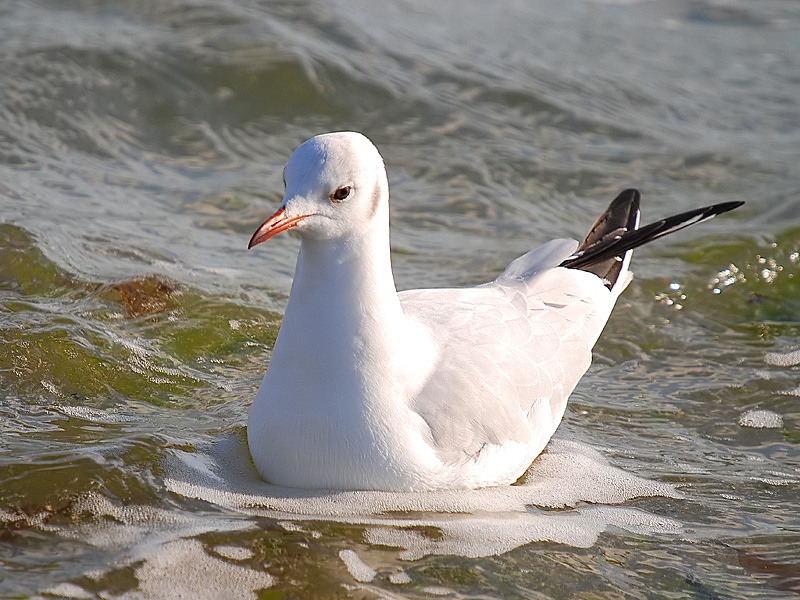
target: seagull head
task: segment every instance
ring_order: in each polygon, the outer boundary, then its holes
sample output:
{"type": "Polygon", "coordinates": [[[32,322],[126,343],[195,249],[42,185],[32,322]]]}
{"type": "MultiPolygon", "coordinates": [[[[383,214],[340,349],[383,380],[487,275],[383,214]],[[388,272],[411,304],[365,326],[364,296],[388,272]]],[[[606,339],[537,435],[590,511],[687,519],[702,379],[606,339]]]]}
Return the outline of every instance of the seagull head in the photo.
{"type": "Polygon", "coordinates": [[[249,249],[281,232],[294,228],[302,239],[340,240],[356,234],[372,225],[378,215],[387,211],[388,183],[383,160],[376,147],[362,134],[354,132],[335,132],[316,136],[306,141],[295,150],[284,168],[285,194],[279,209],[258,228],[250,239],[249,249]]]}

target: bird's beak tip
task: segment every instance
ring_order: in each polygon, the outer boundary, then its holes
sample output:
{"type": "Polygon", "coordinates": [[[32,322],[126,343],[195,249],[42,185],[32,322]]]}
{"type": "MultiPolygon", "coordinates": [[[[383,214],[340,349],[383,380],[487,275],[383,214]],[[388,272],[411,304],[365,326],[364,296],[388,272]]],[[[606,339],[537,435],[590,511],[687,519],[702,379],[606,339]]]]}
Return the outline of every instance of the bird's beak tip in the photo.
{"type": "Polygon", "coordinates": [[[248,244],[248,250],[261,243],[268,240],[278,234],[294,227],[302,220],[311,215],[302,215],[294,217],[287,217],[285,208],[281,207],[270,217],[261,224],[255,231],[248,244]]]}

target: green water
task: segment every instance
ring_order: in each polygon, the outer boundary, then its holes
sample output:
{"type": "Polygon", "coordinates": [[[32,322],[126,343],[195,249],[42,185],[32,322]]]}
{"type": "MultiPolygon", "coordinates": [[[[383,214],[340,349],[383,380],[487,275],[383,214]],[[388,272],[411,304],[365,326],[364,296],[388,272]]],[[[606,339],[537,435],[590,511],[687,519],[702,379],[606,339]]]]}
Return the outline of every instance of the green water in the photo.
{"type": "MultiPolygon", "coordinates": [[[[231,598],[784,598],[800,592],[800,358],[792,353],[800,347],[800,11],[792,4],[552,2],[540,4],[309,2],[42,2],[0,3],[0,598],[231,598]],[[596,348],[594,364],[573,395],[550,457],[576,459],[593,449],[601,479],[564,471],[564,492],[557,481],[525,510],[475,508],[481,494],[447,500],[472,502],[470,510],[445,510],[428,498],[399,499],[380,512],[375,496],[276,499],[248,504],[247,486],[224,470],[241,460],[248,407],[267,365],[291,281],[298,242],[287,234],[248,252],[246,240],[282,197],[281,167],[297,143],[317,132],[350,128],[374,139],[386,158],[392,191],[393,261],[399,288],[473,284],[491,279],[514,257],[555,236],[580,237],[619,189],[640,187],[645,221],[713,202],[746,200],[745,208],[635,252],[635,279],[621,299],[596,348]],[[312,500],[351,508],[344,514],[314,513],[312,500]],[[747,411],[765,410],[772,427],[754,427],[747,411]],[[619,490],[634,477],[639,491],[619,490]]],[[[531,474],[553,473],[545,456],[531,474]]]]}

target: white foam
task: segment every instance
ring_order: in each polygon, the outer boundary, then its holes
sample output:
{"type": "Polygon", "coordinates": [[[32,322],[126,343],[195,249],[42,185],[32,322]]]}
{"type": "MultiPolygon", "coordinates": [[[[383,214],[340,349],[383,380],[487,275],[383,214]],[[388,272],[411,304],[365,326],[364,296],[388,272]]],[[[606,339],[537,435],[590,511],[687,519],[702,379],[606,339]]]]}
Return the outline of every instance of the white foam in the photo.
{"type": "Polygon", "coordinates": [[[113,413],[84,406],[59,405],[53,408],[68,417],[75,418],[90,422],[102,424],[116,424],[132,422],[136,420],[134,416],[113,413]]]}
{"type": "Polygon", "coordinates": [[[800,349],[796,349],[788,352],[767,352],[764,356],[764,360],[768,365],[786,367],[800,364],[800,349]]]}
{"type": "Polygon", "coordinates": [[[456,597],[454,590],[445,587],[437,586],[426,586],[422,591],[429,595],[443,597],[447,596],[451,596],[456,597]]]}
{"type": "Polygon", "coordinates": [[[92,520],[83,520],[69,527],[53,526],[43,522],[39,527],[45,530],[59,533],[62,537],[72,538],[104,550],[117,551],[121,548],[131,548],[130,554],[133,559],[142,558],[141,554],[147,555],[152,545],[175,539],[176,535],[187,537],[217,530],[233,530],[237,528],[245,529],[254,526],[249,523],[210,518],[206,515],[199,516],[142,505],[118,505],[107,498],[95,493],[88,493],[74,499],[69,508],[73,515],[91,515],[96,518],[92,520]]]}
{"type": "Polygon", "coordinates": [[[40,382],[43,387],[49,392],[54,395],[61,396],[63,395],[55,384],[47,380],[41,380],[40,382]]]}
{"type": "Polygon", "coordinates": [[[213,548],[213,549],[216,554],[228,559],[240,561],[249,559],[253,557],[253,552],[251,549],[238,546],[226,545],[220,545],[213,548]]]}
{"type": "Polygon", "coordinates": [[[582,502],[597,504],[620,504],[632,498],[648,496],[682,497],[674,485],[634,476],[608,464],[600,453],[581,444],[552,440],[548,451],[537,459],[520,485],[468,490],[415,493],[306,491],[276,487],[261,481],[250,463],[245,444],[240,437],[231,437],[191,453],[175,450],[171,459],[166,462],[166,487],[171,492],[249,514],[277,518],[284,522],[329,520],[372,526],[367,533],[371,541],[404,549],[404,556],[413,557],[431,553],[450,553],[463,556],[483,556],[501,553],[534,541],[552,540],[579,547],[590,547],[601,531],[614,527],[628,531],[677,532],[682,528],[676,521],[661,519],[642,511],[614,506],[592,507],[557,513],[533,510],[533,506],[553,508],[573,507],[582,502]],[[413,529],[420,526],[437,528],[443,535],[431,540],[413,529]]]}
{"type": "Polygon", "coordinates": [[[339,551],[339,557],[343,562],[353,578],[358,582],[367,583],[372,581],[376,575],[376,571],[364,563],[354,550],[344,549],[339,551]]]}
{"type": "Polygon", "coordinates": [[[197,539],[175,540],[152,551],[147,560],[134,571],[139,583],[138,588],[118,596],[120,600],[141,600],[155,598],[192,598],[203,599],[258,598],[257,590],[268,588],[273,585],[273,579],[269,574],[229,563],[209,555],[197,539]]]}
{"type": "MultiPolygon", "coordinates": [[[[138,587],[114,598],[133,600],[148,598],[195,598],[203,600],[256,597],[256,591],[273,585],[269,573],[243,565],[231,564],[229,560],[242,561],[253,557],[252,550],[231,545],[214,546],[212,553],[206,552],[201,542],[192,537],[211,531],[231,531],[256,527],[253,523],[166,510],[150,506],[132,505],[119,505],[96,493],[88,493],[72,501],[71,514],[82,517],[68,525],[51,525],[37,516],[31,519],[31,524],[69,539],[74,539],[110,553],[109,571],[127,565],[134,565],[138,587]],[[84,515],[92,515],[93,519],[86,519],[84,515]]],[[[79,598],[87,597],[79,585],[57,586],[42,592],[50,597],[79,598]]],[[[84,574],[97,580],[103,579],[105,571],[84,574]]]]}
{"type": "Polygon", "coordinates": [[[61,583],[48,589],[45,593],[47,596],[75,600],[93,599],[97,597],[96,595],[72,583],[61,583]]]}
{"type": "Polygon", "coordinates": [[[753,481],[757,481],[768,485],[775,486],[782,486],[791,485],[797,483],[797,480],[792,478],[776,477],[757,476],[748,478],[753,481]]]}
{"type": "Polygon", "coordinates": [[[750,409],[740,415],[738,423],[741,427],[762,428],[783,428],[783,419],[781,415],[773,411],[762,409],[750,409]]]}
{"type": "Polygon", "coordinates": [[[410,576],[403,570],[390,574],[388,579],[392,583],[396,585],[402,585],[410,583],[412,580],[410,576]]]}
{"type": "Polygon", "coordinates": [[[435,537],[426,536],[416,529],[378,528],[368,529],[365,536],[368,542],[380,545],[401,548],[400,558],[407,560],[416,560],[428,555],[453,555],[475,558],[499,555],[534,541],[547,541],[566,544],[574,547],[589,548],[595,544],[600,534],[613,528],[641,534],[680,534],[683,530],[682,524],[672,519],[656,516],[637,509],[612,506],[589,506],[584,508],[556,513],[541,512],[498,515],[474,515],[470,518],[438,519],[416,522],[415,527],[435,527],[441,534],[435,537]]]}
{"type": "MultiPolygon", "coordinates": [[[[618,504],[635,497],[649,496],[682,497],[673,485],[641,478],[611,466],[599,452],[578,443],[552,440],[547,452],[534,462],[521,485],[448,492],[405,493],[305,491],[274,487],[261,481],[252,466],[243,436],[234,435],[212,444],[198,446],[193,453],[176,449],[164,465],[166,490],[188,498],[199,499],[248,516],[265,516],[277,521],[284,530],[320,537],[315,524],[327,520],[363,526],[365,542],[398,549],[398,558],[412,560],[431,554],[479,557],[501,554],[535,541],[552,541],[578,547],[591,547],[603,531],[621,531],[639,534],[683,534],[682,523],[618,504]]],[[[128,565],[133,569],[139,586],[119,597],[127,599],[174,597],[209,598],[251,597],[274,582],[263,566],[254,567],[248,563],[255,555],[252,550],[232,544],[206,547],[195,537],[206,532],[256,528],[258,523],[251,519],[231,519],[227,511],[221,518],[142,505],[120,505],[97,493],[88,493],[74,500],[70,508],[75,516],[93,515],[67,525],[49,523],[42,515],[24,516],[31,525],[109,552],[109,571],[128,565]]],[[[368,590],[378,574],[352,550],[346,548],[338,554],[360,590],[368,590]]],[[[85,591],[78,584],[44,590],[51,596],[82,598],[85,591]]],[[[387,574],[391,583],[400,585],[412,581],[405,572],[387,574]]],[[[0,509],[0,520],[15,521],[22,516],[0,509]]]]}

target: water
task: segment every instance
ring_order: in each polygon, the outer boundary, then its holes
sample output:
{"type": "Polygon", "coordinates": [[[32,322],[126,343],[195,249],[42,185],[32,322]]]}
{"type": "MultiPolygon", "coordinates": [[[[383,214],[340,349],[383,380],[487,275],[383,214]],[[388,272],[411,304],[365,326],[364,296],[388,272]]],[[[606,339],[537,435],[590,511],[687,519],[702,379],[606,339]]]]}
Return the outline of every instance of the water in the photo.
{"type": "Polygon", "coordinates": [[[800,243],[800,9],[793,3],[650,2],[436,3],[196,1],[114,2],[0,2],[0,597],[238,597],[777,598],[800,592],[800,463],[798,250],[800,243]],[[248,253],[245,245],[255,227],[273,211],[282,194],[281,168],[293,148],[315,132],[357,128],[378,143],[390,170],[395,275],[400,287],[471,284],[491,278],[513,257],[554,236],[579,237],[620,188],[640,187],[647,219],[713,202],[746,199],[745,208],[635,253],[636,279],[623,296],[596,349],[594,365],[575,392],[554,442],[520,487],[452,495],[294,494],[271,488],[254,478],[242,446],[248,407],[267,362],[291,280],[298,242],[287,234],[248,253]]]}

